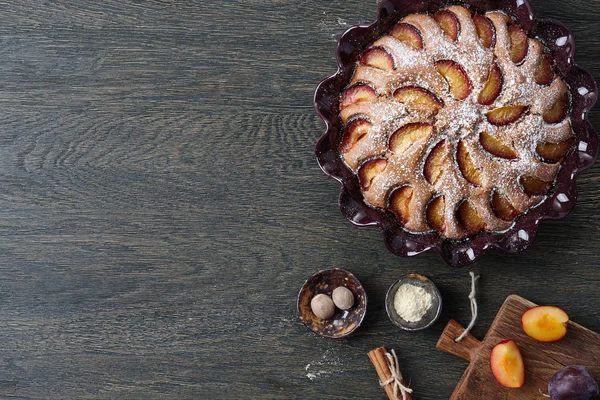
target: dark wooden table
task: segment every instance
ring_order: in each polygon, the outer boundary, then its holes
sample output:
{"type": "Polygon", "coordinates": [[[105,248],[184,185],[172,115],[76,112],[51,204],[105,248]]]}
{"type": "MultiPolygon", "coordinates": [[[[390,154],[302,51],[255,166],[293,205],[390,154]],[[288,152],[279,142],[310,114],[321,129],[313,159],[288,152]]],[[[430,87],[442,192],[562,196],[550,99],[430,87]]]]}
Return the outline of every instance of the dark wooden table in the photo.
{"type": "MultiPolygon", "coordinates": [[[[380,399],[385,397],[365,353],[379,345],[395,348],[417,399],[447,399],[467,364],[435,349],[435,342],[449,317],[468,324],[469,269],[451,269],[430,253],[411,259],[396,258],[386,250],[377,229],[357,229],[342,217],[337,207],[338,185],[320,172],[313,155],[314,143],[324,130],[311,105],[316,83],[335,70],[333,51],[337,38],[351,25],[375,19],[376,0],[294,1],[272,0],[107,1],[17,0],[0,3],[0,398],[231,399],[235,398],[380,399]],[[369,294],[368,314],[362,327],[349,339],[336,341],[316,337],[297,321],[295,299],[302,282],[315,270],[337,266],[355,272],[369,294]],[[446,303],[439,323],[420,333],[399,332],[386,317],[383,302],[388,285],[409,271],[427,274],[438,284],[446,303]]],[[[600,173],[595,167],[579,178],[580,202],[568,219],[543,224],[533,248],[519,255],[490,254],[471,269],[482,275],[479,287],[480,318],[473,333],[481,339],[506,296],[515,292],[533,301],[561,306],[579,323],[600,331],[600,212],[600,173]]],[[[600,0],[532,0],[538,15],[560,18],[572,28],[578,45],[577,61],[600,78],[600,0]]],[[[591,113],[591,122],[600,129],[600,108],[591,113]]]]}

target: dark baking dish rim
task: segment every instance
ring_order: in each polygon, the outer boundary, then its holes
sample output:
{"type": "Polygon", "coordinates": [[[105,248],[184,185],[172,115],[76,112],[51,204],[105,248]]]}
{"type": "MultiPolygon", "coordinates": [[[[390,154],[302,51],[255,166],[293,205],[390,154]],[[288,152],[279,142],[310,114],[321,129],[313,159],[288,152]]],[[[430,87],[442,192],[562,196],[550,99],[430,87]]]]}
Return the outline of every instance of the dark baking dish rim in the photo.
{"type": "Polygon", "coordinates": [[[324,173],[340,182],[341,188],[339,202],[341,213],[356,226],[380,226],[386,245],[391,252],[400,256],[413,256],[432,250],[451,266],[465,266],[473,263],[489,249],[499,249],[509,253],[516,253],[529,247],[535,238],[541,220],[563,218],[571,212],[577,201],[576,174],[592,166],[598,155],[598,137],[588,120],[588,113],[597,100],[598,87],[590,73],[574,63],[575,48],[572,34],[565,25],[554,19],[539,19],[534,16],[528,0],[470,0],[449,3],[441,0],[385,0],[379,5],[376,21],[369,25],[357,25],[347,30],[338,41],[335,51],[338,69],[335,74],[323,80],[317,87],[314,98],[314,108],[326,125],[326,130],[316,145],[315,154],[319,165],[324,173]],[[337,149],[342,129],[338,111],[340,94],[346,86],[353,72],[356,61],[366,46],[391,29],[400,18],[416,12],[434,12],[449,4],[464,5],[477,12],[502,11],[516,20],[527,32],[529,36],[539,39],[552,51],[558,72],[569,87],[572,100],[570,115],[575,138],[575,149],[564,160],[552,190],[541,203],[522,214],[508,230],[501,232],[485,232],[459,240],[444,238],[435,233],[420,234],[408,232],[401,227],[389,212],[373,208],[365,203],[355,175],[343,162],[337,149]]]}

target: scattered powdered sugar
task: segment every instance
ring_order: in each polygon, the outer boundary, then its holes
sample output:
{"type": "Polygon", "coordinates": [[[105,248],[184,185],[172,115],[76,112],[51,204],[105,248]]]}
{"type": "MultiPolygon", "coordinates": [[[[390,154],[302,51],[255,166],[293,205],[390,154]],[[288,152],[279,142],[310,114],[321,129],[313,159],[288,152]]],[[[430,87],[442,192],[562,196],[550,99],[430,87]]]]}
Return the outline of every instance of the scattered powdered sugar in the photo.
{"type": "Polygon", "coordinates": [[[343,26],[348,26],[348,22],[347,22],[341,18],[339,17],[338,16],[337,21],[338,25],[343,26]]]}
{"type": "Polygon", "coordinates": [[[313,361],[307,364],[304,368],[306,373],[306,377],[312,381],[313,381],[319,378],[327,377],[337,373],[345,372],[339,368],[343,364],[340,358],[334,354],[333,350],[326,350],[323,354],[322,359],[313,361]]]}
{"type": "Polygon", "coordinates": [[[390,35],[382,37],[372,45],[382,47],[387,50],[389,54],[393,57],[396,66],[401,66],[405,69],[415,68],[421,66],[426,66],[429,62],[429,58],[426,53],[414,49],[390,35]]]}
{"type": "Polygon", "coordinates": [[[452,99],[447,99],[445,105],[436,116],[435,125],[438,131],[446,130],[444,135],[448,136],[466,131],[470,131],[472,127],[482,122],[484,118],[482,114],[482,107],[474,102],[468,101],[459,101],[452,99]]]}

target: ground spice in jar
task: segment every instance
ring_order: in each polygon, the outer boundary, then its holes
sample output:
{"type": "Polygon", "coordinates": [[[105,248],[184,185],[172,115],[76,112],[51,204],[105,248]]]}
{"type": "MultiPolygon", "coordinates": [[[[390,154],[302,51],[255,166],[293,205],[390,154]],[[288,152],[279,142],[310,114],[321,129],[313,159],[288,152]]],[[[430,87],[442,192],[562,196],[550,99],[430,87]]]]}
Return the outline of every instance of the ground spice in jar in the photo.
{"type": "Polygon", "coordinates": [[[403,284],[398,289],[394,297],[394,307],[398,315],[404,320],[408,322],[416,322],[422,319],[432,305],[432,296],[424,288],[409,284],[403,284]]]}

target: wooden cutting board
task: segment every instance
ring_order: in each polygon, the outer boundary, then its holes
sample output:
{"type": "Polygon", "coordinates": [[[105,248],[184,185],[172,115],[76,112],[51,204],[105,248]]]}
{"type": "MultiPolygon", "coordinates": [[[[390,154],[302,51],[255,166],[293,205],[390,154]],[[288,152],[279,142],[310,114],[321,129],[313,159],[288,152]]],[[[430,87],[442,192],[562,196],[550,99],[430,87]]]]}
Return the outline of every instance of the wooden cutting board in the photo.
{"type": "Polygon", "coordinates": [[[552,343],[540,343],[527,336],[521,328],[521,316],[528,309],[537,305],[517,295],[511,295],[505,300],[482,343],[470,334],[462,341],[456,344],[453,339],[458,337],[465,329],[452,319],[444,330],[437,344],[438,349],[460,357],[471,362],[453,392],[450,400],[481,399],[549,400],[541,394],[547,394],[547,385],[554,372],[567,365],[584,365],[589,369],[596,379],[600,381],[600,335],[578,324],[570,322],[566,336],[559,341],[552,343]],[[499,384],[492,375],[489,359],[492,348],[504,339],[514,339],[518,345],[523,357],[526,373],[524,386],[518,389],[508,389],[499,384]]]}

